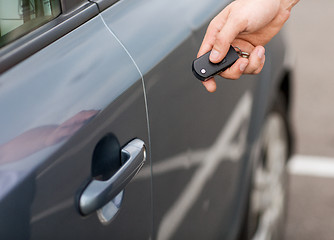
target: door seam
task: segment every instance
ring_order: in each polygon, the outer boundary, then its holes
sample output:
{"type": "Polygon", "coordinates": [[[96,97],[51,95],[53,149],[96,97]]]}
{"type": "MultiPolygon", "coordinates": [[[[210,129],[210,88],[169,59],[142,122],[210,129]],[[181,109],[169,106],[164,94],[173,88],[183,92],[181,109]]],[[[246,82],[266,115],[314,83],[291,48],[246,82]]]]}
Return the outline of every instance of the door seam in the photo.
{"type": "Polygon", "coordinates": [[[148,113],[148,107],[146,91],[145,83],[143,75],[138,66],[136,62],[130,53],[122,42],[110,28],[106,23],[102,15],[100,13],[99,16],[104,25],[109,32],[116,40],[121,46],[129,57],[135,66],[140,75],[142,83],[144,98],[145,105],[146,117],[148,135],[148,139],[149,151],[148,153],[150,161],[150,170],[151,178],[150,177],[151,190],[151,233],[149,234],[153,234],[153,206],[153,179],[152,181],[153,174],[151,152],[151,140],[150,125],[148,113]]]}

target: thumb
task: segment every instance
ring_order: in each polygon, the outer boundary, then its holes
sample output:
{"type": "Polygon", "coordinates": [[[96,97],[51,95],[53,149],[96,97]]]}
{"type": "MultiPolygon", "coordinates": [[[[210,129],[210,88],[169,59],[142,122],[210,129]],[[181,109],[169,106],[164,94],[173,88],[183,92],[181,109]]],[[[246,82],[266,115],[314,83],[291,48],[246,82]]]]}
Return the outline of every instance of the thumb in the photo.
{"type": "Polygon", "coordinates": [[[223,59],[226,55],[230,47],[230,46],[236,37],[237,37],[240,32],[244,31],[247,25],[247,21],[239,20],[241,19],[234,19],[230,16],[227,21],[219,33],[218,33],[210,55],[210,61],[214,63],[217,63],[223,60],[223,59]]]}

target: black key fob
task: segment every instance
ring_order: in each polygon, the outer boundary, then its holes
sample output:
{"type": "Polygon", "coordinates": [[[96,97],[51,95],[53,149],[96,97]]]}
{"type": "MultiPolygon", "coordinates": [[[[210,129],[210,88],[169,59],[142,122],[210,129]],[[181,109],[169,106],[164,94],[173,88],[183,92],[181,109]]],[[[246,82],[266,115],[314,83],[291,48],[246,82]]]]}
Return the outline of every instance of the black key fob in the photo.
{"type": "Polygon", "coordinates": [[[212,77],[217,74],[224,71],[235,63],[239,57],[238,53],[235,50],[231,45],[230,48],[226,56],[222,61],[218,63],[214,63],[210,62],[209,58],[211,51],[194,60],[192,66],[192,70],[194,74],[198,79],[202,81],[206,81],[207,79],[212,77]]]}

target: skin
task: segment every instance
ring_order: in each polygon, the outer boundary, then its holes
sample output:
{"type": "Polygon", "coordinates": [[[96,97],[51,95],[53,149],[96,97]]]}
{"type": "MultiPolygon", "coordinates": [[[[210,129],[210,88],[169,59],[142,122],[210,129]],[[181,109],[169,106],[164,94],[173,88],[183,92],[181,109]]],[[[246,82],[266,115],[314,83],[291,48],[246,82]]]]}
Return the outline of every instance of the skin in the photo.
{"type": "MultiPolygon", "coordinates": [[[[227,70],[219,75],[229,79],[238,79],[243,74],[256,74],[260,73],[265,62],[265,50],[264,45],[268,43],[280,30],[288,19],[292,8],[299,0],[236,0],[230,4],[217,15],[210,23],[197,56],[201,56],[211,50],[210,61],[214,63],[218,63],[224,58],[228,51],[230,45],[239,47],[243,51],[250,53],[249,59],[244,58],[240,58],[227,70]]],[[[212,78],[202,83],[209,92],[214,92],[216,89],[216,81],[212,78]]]]}

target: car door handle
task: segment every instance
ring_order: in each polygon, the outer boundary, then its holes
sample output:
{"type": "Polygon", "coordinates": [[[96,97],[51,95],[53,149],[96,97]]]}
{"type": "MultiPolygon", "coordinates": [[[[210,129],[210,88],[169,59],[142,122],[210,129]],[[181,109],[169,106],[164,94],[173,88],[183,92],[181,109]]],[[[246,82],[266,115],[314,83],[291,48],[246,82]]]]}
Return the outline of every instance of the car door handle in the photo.
{"type": "Polygon", "coordinates": [[[121,151],[122,158],[125,157],[125,162],[115,174],[109,179],[107,181],[93,180],[90,182],[81,195],[79,201],[79,208],[82,215],[87,215],[99,209],[105,205],[118,195],[138,172],[144,164],[146,159],[146,150],[145,145],[143,141],[139,139],[134,139],[124,147],[121,151]]]}

